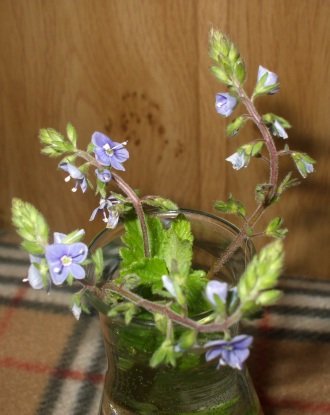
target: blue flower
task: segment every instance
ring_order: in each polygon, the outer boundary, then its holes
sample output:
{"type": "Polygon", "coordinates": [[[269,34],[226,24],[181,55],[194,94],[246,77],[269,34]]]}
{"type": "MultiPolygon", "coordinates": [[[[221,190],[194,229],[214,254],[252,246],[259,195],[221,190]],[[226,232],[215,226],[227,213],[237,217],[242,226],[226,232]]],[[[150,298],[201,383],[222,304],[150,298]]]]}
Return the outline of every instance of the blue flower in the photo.
{"type": "Polygon", "coordinates": [[[72,192],[76,192],[79,185],[83,193],[87,190],[87,181],[85,176],[78,168],[71,164],[67,162],[62,162],[59,164],[59,168],[69,173],[69,176],[65,177],[65,181],[68,182],[71,178],[75,180],[75,185],[72,189],[72,192]]]}
{"type": "Polygon", "coordinates": [[[217,306],[217,302],[219,299],[222,303],[226,303],[228,292],[228,284],[224,282],[221,282],[216,280],[213,280],[209,281],[206,287],[205,293],[208,300],[212,305],[217,306]]]}
{"type": "Polygon", "coordinates": [[[244,167],[248,167],[247,166],[249,160],[246,156],[245,152],[243,151],[239,152],[236,152],[227,158],[226,157],[226,161],[228,161],[233,164],[232,165],[235,170],[238,170],[244,167]]]}
{"type": "Polygon", "coordinates": [[[106,224],[107,223],[106,227],[112,229],[113,229],[117,226],[119,219],[119,215],[118,210],[114,207],[118,204],[121,203],[119,200],[114,197],[110,197],[106,199],[100,199],[100,202],[98,207],[94,209],[91,216],[89,220],[92,221],[95,219],[96,215],[99,211],[102,211],[103,215],[103,220],[106,224]]]}
{"type": "Polygon", "coordinates": [[[252,343],[253,339],[251,336],[245,335],[238,335],[229,341],[223,340],[217,340],[208,342],[203,346],[208,349],[209,349],[206,353],[206,361],[210,361],[214,359],[219,358],[219,362],[217,368],[221,366],[227,365],[233,368],[239,369],[241,370],[244,362],[248,357],[250,352],[249,349],[252,343]]]}
{"type": "MultiPolygon", "coordinates": [[[[50,275],[52,280],[55,285],[60,285],[67,279],[69,275],[76,279],[83,279],[85,276],[85,270],[80,264],[86,259],[88,252],[88,247],[82,243],[79,242],[71,244],[56,243],[46,246],[45,255],[49,268],[50,275]]],[[[63,235],[62,233],[57,235],[63,235]]]]}
{"type": "Polygon", "coordinates": [[[96,169],[95,172],[97,177],[100,181],[104,183],[108,183],[111,180],[112,176],[110,171],[106,169],[102,170],[96,169]]]}
{"type": "Polygon", "coordinates": [[[276,136],[277,136],[281,138],[286,139],[288,138],[288,134],[287,134],[285,129],[284,128],[278,120],[275,120],[273,124],[272,125],[272,131],[275,137],[276,136]]]}
{"type": "Polygon", "coordinates": [[[258,74],[257,78],[258,82],[266,73],[267,75],[267,76],[263,85],[264,87],[268,87],[274,85],[274,88],[267,94],[274,94],[279,91],[279,87],[275,85],[278,83],[278,75],[272,72],[260,65],[258,70],[258,74]]]}
{"type": "Polygon", "coordinates": [[[121,163],[125,162],[129,157],[129,152],[123,147],[128,143],[126,142],[120,143],[112,141],[111,139],[102,133],[98,132],[94,132],[92,136],[92,142],[94,145],[94,151],[96,159],[99,163],[105,166],[110,166],[118,170],[125,170],[121,163]]]}
{"type": "Polygon", "coordinates": [[[31,255],[29,255],[31,264],[28,271],[28,276],[26,280],[23,281],[27,280],[33,289],[40,289],[44,288],[43,280],[41,274],[39,270],[36,266],[35,264],[40,264],[42,258],[37,256],[31,255]]]}
{"type": "Polygon", "coordinates": [[[224,116],[226,117],[230,116],[237,104],[237,99],[233,96],[228,93],[219,93],[217,94],[216,95],[216,101],[215,106],[216,110],[219,114],[224,116]]]}

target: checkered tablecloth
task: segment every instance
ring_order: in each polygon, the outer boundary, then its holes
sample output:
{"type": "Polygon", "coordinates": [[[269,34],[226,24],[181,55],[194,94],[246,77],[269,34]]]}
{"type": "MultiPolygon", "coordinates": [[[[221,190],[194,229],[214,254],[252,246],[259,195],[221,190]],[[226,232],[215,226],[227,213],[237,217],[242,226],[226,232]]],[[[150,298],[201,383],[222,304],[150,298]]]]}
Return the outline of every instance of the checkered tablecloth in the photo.
{"type": "MultiPolygon", "coordinates": [[[[12,244],[2,243],[0,249],[0,408],[0,415],[97,415],[106,361],[97,315],[84,316],[77,323],[69,309],[71,293],[69,289],[54,289],[49,296],[41,291],[35,291],[21,281],[27,274],[28,260],[26,254],[12,244]]],[[[262,319],[248,327],[256,336],[249,367],[266,415],[330,414],[330,282],[293,277],[283,277],[280,285],[285,294],[279,304],[269,309],[262,319]]]]}

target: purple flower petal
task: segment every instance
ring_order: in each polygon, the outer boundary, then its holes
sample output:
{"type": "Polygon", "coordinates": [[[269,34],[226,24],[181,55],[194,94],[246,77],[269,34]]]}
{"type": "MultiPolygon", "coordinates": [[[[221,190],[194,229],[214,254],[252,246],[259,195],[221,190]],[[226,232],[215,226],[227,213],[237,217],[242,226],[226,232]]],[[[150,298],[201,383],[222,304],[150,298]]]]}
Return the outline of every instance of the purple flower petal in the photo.
{"type": "Polygon", "coordinates": [[[107,154],[105,150],[101,147],[96,147],[94,150],[96,160],[101,164],[105,166],[110,166],[111,162],[111,156],[107,154]]]}
{"type": "Polygon", "coordinates": [[[111,180],[112,176],[110,170],[106,169],[102,170],[96,169],[95,172],[98,179],[104,183],[108,183],[111,180]]]}
{"type": "Polygon", "coordinates": [[[111,159],[111,167],[115,168],[116,170],[125,171],[125,169],[122,165],[116,158],[114,155],[111,159]]]}
{"type": "Polygon", "coordinates": [[[32,264],[31,264],[28,271],[28,281],[32,288],[35,289],[40,289],[44,288],[43,281],[40,273],[38,269],[32,264]]]}
{"type": "Polygon", "coordinates": [[[64,244],[60,243],[54,243],[56,244],[49,245],[46,247],[45,252],[45,256],[47,260],[47,262],[56,263],[60,262],[61,257],[68,254],[69,245],[64,244]]]}
{"type": "Polygon", "coordinates": [[[217,94],[216,95],[216,101],[215,106],[216,110],[219,114],[224,116],[226,117],[230,116],[237,104],[237,99],[233,96],[228,93],[219,93],[217,94]]]}
{"type": "Polygon", "coordinates": [[[69,274],[69,268],[67,267],[63,267],[59,270],[61,271],[56,271],[59,269],[55,266],[50,266],[49,269],[51,277],[52,280],[55,285],[61,285],[67,278],[69,274]]]}
{"type": "MultiPolygon", "coordinates": [[[[257,80],[259,81],[262,77],[263,75],[267,73],[267,77],[264,83],[265,88],[266,87],[277,84],[278,82],[278,75],[273,72],[270,71],[264,67],[260,65],[258,69],[258,73],[257,80]]],[[[279,87],[277,86],[278,87],[273,87],[275,88],[268,93],[270,94],[274,94],[279,91],[279,87]]]]}
{"type": "Polygon", "coordinates": [[[112,145],[113,147],[113,141],[108,137],[104,134],[100,132],[94,132],[92,136],[92,142],[95,146],[99,147],[103,147],[104,145],[109,144],[111,148],[112,145]]]}
{"type": "Polygon", "coordinates": [[[83,267],[75,263],[72,263],[69,268],[70,270],[70,272],[75,279],[81,279],[85,278],[85,271],[83,267]]]}
{"type": "Polygon", "coordinates": [[[118,162],[122,163],[126,161],[129,157],[129,153],[127,149],[123,147],[124,146],[120,143],[115,143],[115,144],[121,147],[114,149],[114,156],[118,162]]]}
{"type": "Polygon", "coordinates": [[[69,249],[68,248],[67,256],[71,257],[73,262],[75,263],[79,263],[83,262],[86,258],[88,254],[88,248],[86,244],[79,242],[78,243],[74,243],[70,245],[68,245],[69,249]]]}
{"type": "Polygon", "coordinates": [[[242,349],[250,347],[253,341],[253,337],[252,336],[244,335],[237,335],[239,336],[235,336],[232,340],[231,343],[233,346],[234,347],[238,349],[242,349]]]}
{"type": "Polygon", "coordinates": [[[205,357],[206,361],[209,361],[214,359],[220,357],[222,353],[222,349],[211,349],[206,352],[205,357]]]}

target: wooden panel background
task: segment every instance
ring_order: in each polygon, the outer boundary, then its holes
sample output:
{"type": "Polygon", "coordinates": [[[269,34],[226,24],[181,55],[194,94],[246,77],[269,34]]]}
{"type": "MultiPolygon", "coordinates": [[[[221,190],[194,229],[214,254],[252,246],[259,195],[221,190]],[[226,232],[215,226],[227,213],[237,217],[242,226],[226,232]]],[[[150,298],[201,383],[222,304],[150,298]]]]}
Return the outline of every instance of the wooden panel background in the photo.
{"type": "MultiPolygon", "coordinates": [[[[214,112],[214,94],[222,89],[208,72],[207,40],[209,28],[213,25],[228,33],[239,46],[249,69],[248,88],[252,89],[259,63],[280,74],[282,91],[276,96],[259,99],[259,109],[283,115],[293,123],[289,141],[291,147],[309,152],[318,162],[316,173],[301,186],[288,193],[270,215],[283,214],[291,231],[286,241],[287,253],[287,273],[329,278],[329,171],[328,167],[330,119],[328,115],[329,95],[329,34],[330,1],[322,0],[15,0],[0,0],[0,86],[1,92],[0,131],[2,154],[0,181],[1,196],[0,227],[7,230],[10,226],[10,198],[17,196],[36,204],[47,217],[53,229],[67,231],[84,223],[97,203],[91,192],[84,196],[70,192],[61,172],[56,171],[57,162],[40,155],[37,134],[39,127],[51,126],[62,131],[69,119],[77,127],[82,145],[87,144],[93,131],[102,130],[118,140],[129,139],[130,160],[126,165],[125,179],[144,193],[157,193],[173,198],[182,206],[212,211],[212,202],[218,198],[225,198],[230,190],[253,208],[253,187],[266,173],[264,167],[255,162],[246,171],[234,172],[224,159],[243,141],[255,137],[256,131],[251,128],[230,142],[224,135],[225,121],[214,112]]],[[[101,222],[86,225],[90,235],[103,226],[101,222]]],[[[290,165],[283,163],[284,170],[290,165]]]]}

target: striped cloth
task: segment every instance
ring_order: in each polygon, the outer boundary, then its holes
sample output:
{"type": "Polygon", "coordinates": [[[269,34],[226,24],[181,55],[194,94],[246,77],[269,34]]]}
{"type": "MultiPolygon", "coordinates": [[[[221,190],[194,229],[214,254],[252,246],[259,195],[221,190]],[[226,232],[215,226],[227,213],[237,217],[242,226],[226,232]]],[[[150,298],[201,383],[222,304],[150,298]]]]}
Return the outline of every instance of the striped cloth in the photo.
{"type": "MultiPolygon", "coordinates": [[[[79,322],[74,319],[69,309],[71,289],[54,289],[50,295],[32,289],[21,281],[27,274],[28,260],[26,254],[12,244],[2,243],[0,247],[0,377],[1,381],[0,398],[0,413],[4,415],[96,415],[98,411],[106,362],[97,315],[83,316],[79,322]]],[[[282,277],[281,284],[284,294],[279,304],[268,309],[263,318],[247,327],[256,336],[249,364],[251,374],[266,415],[330,414],[330,282],[294,277],[282,277]]]]}

